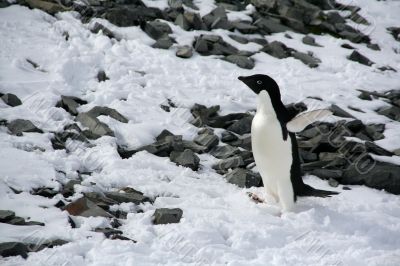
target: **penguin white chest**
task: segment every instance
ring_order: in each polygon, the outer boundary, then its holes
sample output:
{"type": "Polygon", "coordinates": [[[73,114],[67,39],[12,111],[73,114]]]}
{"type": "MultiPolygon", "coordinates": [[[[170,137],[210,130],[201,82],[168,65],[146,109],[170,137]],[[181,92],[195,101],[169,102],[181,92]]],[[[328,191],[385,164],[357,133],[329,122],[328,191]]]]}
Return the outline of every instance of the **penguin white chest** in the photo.
{"type": "Polygon", "coordinates": [[[290,178],[290,172],[293,160],[292,153],[292,148],[290,136],[285,140],[283,138],[282,129],[268,94],[260,92],[257,112],[252,122],[251,134],[252,138],[252,147],[254,159],[261,176],[267,192],[280,201],[284,209],[290,210],[294,203],[294,198],[293,189],[290,178]]]}

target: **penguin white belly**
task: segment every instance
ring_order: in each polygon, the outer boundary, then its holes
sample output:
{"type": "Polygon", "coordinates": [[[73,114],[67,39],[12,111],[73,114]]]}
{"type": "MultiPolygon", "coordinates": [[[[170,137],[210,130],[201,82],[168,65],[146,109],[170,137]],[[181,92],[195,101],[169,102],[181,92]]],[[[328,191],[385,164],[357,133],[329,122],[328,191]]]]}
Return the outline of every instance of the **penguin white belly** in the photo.
{"type": "Polygon", "coordinates": [[[294,204],[294,197],[292,184],[290,178],[290,171],[293,159],[292,156],[292,150],[290,137],[288,136],[286,142],[283,138],[282,129],[280,123],[275,114],[276,113],[267,114],[263,112],[257,112],[252,122],[251,134],[252,136],[252,148],[255,162],[259,171],[268,194],[271,194],[274,198],[278,199],[283,209],[287,211],[291,210],[294,204]]]}

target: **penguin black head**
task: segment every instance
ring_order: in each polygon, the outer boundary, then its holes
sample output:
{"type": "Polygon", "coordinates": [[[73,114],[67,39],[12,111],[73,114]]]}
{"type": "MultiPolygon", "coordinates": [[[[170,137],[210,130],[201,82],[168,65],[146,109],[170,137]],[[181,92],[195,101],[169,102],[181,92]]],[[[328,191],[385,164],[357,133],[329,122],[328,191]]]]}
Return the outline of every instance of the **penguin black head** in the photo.
{"type": "Polygon", "coordinates": [[[258,95],[260,92],[264,90],[268,92],[268,93],[272,99],[281,99],[279,87],[275,81],[270,77],[268,75],[256,74],[257,75],[245,76],[239,76],[238,79],[240,80],[248,86],[252,91],[258,95]]]}

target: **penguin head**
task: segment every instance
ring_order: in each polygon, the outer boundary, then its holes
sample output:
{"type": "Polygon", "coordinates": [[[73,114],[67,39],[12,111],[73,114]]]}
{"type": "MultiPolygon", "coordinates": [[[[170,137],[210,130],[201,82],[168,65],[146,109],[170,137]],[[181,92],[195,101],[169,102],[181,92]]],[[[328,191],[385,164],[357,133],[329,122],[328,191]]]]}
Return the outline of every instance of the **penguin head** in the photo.
{"type": "Polygon", "coordinates": [[[258,95],[260,92],[264,90],[268,92],[268,93],[272,99],[280,99],[281,97],[279,87],[275,81],[270,77],[268,75],[256,74],[257,75],[245,76],[239,76],[238,79],[240,80],[248,86],[252,91],[258,95]]]}

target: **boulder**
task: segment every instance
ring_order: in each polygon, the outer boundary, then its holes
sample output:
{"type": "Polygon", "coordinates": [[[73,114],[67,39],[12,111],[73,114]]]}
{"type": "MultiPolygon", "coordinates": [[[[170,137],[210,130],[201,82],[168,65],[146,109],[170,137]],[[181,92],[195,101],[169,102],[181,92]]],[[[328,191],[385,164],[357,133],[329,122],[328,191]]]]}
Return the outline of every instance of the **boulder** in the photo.
{"type": "Polygon", "coordinates": [[[171,152],[170,156],[170,160],[178,165],[191,168],[194,171],[198,170],[200,159],[192,150],[186,149],[182,152],[174,151],[171,152]]]}
{"type": "Polygon", "coordinates": [[[257,187],[261,186],[262,181],[260,175],[253,172],[252,171],[240,168],[237,168],[225,175],[225,178],[229,183],[234,184],[242,188],[249,188],[254,186],[257,187]]]}
{"type": "Polygon", "coordinates": [[[178,208],[171,209],[165,208],[160,208],[155,210],[153,217],[153,223],[157,225],[160,224],[180,223],[179,222],[183,214],[182,210],[178,208]]]}
{"type": "Polygon", "coordinates": [[[15,212],[8,210],[0,210],[0,221],[1,223],[5,223],[10,220],[14,218],[15,216],[15,212]]]}
{"type": "Polygon", "coordinates": [[[78,111],[77,109],[80,105],[85,104],[87,104],[87,101],[85,101],[77,97],[70,96],[66,96],[62,95],[61,98],[61,99],[57,104],[56,106],[62,108],[74,116],[78,115],[78,111]]]}
{"type": "Polygon", "coordinates": [[[255,64],[253,60],[245,56],[241,55],[229,55],[222,59],[224,60],[234,64],[241,68],[247,69],[251,69],[254,68],[255,64]]]}
{"type": "Polygon", "coordinates": [[[321,63],[321,60],[310,55],[309,54],[296,51],[295,50],[292,54],[292,58],[293,57],[301,61],[308,66],[312,68],[318,67],[319,63],[321,63]]]}
{"type": "Polygon", "coordinates": [[[218,146],[219,141],[218,137],[212,133],[204,133],[199,135],[194,138],[194,142],[204,147],[206,147],[206,151],[208,151],[215,147],[217,144],[218,146]]]}
{"type": "Polygon", "coordinates": [[[18,119],[11,121],[7,126],[8,130],[14,135],[22,135],[23,132],[32,132],[43,133],[43,131],[35,126],[31,121],[22,119],[18,119]]]}
{"type": "Polygon", "coordinates": [[[238,54],[239,51],[236,48],[229,44],[224,41],[223,40],[220,36],[214,35],[201,35],[197,37],[196,36],[193,46],[194,48],[199,54],[204,55],[225,55],[225,56],[229,55],[238,54]]]}
{"type": "Polygon", "coordinates": [[[308,35],[306,35],[306,36],[302,38],[302,41],[303,43],[311,46],[322,47],[322,46],[317,43],[316,44],[315,38],[308,35]]]}
{"type": "Polygon", "coordinates": [[[97,78],[99,82],[103,82],[107,80],[109,80],[109,78],[106,74],[104,70],[100,70],[97,75],[97,78]]]}
{"type": "Polygon", "coordinates": [[[172,33],[172,31],[169,25],[165,23],[158,21],[149,21],[151,22],[147,22],[144,28],[144,30],[149,36],[155,40],[159,40],[157,39],[168,37],[168,35],[172,33]]]}
{"type": "Polygon", "coordinates": [[[236,147],[234,147],[230,145],[226,145],[222,146],[218,146],[211,150],[210,154],[219,159],[225,159],[236,155],[240,153],[240,150],[236,147]]]}
{"type": "Polygon", "coordinates": [[[97,117],[101,115],[109,116],[114,119],[118,121],[123,123],[127,123],[129,120],[126,118],[124,116],[114,109],[108,107],[102,106],[95,106],[90,110],[86,113],[93,117],[97,117]]]}
{"type": "Polygon", "coordinates": [[[96,33],[101,33],[111,39],[114,38],[118,40],[120,40],[120,38],[116,37],[116,34],[106,27],[100,23],[98,22],[96,22],[91,26],[90,31],[93,33],[98,34],[96,33]]]}
{"type": "Polygon", "coordinates": [[[238,156],[234,156],[229,158],[221,160],[217,163],[212,166],[212,168],[218,171],[225,171],[229,169],[232,169],[240,167],[244,165],[244,161],[243,161],[242,157],[238,156]]]}
{"type": "Polygon", "coordinates": [[[241,135],[248,133],[250,133],[253,116],[249,116],[251,115],[244,117],[241,119],[235,122],[230,126],[226,129],[228,130],[238,134],[241,135]]]}
{"type": "Polygon", "coordinates": [[[279,59],[281,59],[289,57],[294,50],[288,47],[282,43],[278,41],[274,41],[270,43],[265,45],[261,51],[262,51],[269,54],[270,55],[279,59]]]}
{"type": "Polygon", "coordinates": [[[20,256],[24,258],[27,258],[28,256],[28,249],[27,245],[19,242],[2,242],[4,243],[0,243],[0,256],[3,257],[16,256],[20,256]]]}
{"type": "Polygon", "coordinates": [[[188,58],[192,57],[193,53],[193,49],[189,46],[182,46],[178,47],[178,48],[176,52],[176,56],[182,58],[188,58]]]}
{"type": "Polygon", "coordinates": [[[90,216],[97,217],[103,217],[112,218],[113,216],[98,206],[92,201],[85,197],[82,197],[67,205],[63,208],[70,214],[75,216],[92,217],[90,216]]]}
{"type": "Polygon", "coordinates": [[[374,62],[373,62],[363,55],[356,51],[353,51],[347,58],[352,61],[354,61],[367,66],[370,66],[374,64],[374,62]]]}
{"type": "Polygon", "coordinates": [[[15,95],[10,93],[7,93],[3,95],[2,94],[1,98],[6,104],[12,107],[18,106],[22,104],[21,100],[15,95]]]}
{"type": "Polygon", "coordinates": [[[114,136],[114,132],[104,123],[92,115],[88,113],[80,113],[76,118],[76,120],[82,124],[84,126],[89,128],[89,135],[85,135],[89,138],[93,138],[95,139],[106,135],[110,136],[114,136]]]}
{"type": "Polygon", "coordinates": [[[261,17],[254,22],[254,24],[259,30],[259,32],[265,35],[282,32],[288,31],[292,30],[290,28],[282,24],[279,19],[272,18],[268,17],[261,17]]]}
{"type": "Polygon", "coordinates": [[[152,45],[153,48],[162,49],[168,49],[174,44],[174,40],[172,38],[168,37],[163,37],[159,39],[152,45]]]}
{"type": "Polygon", "coordinates": [[[388,106],[390,107],[385,107],[378,110],[378,114],[383,115],[393,120],[400,121],[400,108],[396,106],[388,106]]]}

